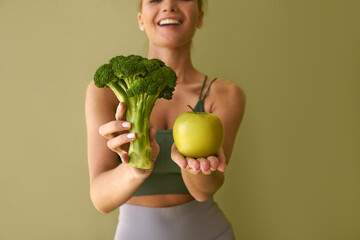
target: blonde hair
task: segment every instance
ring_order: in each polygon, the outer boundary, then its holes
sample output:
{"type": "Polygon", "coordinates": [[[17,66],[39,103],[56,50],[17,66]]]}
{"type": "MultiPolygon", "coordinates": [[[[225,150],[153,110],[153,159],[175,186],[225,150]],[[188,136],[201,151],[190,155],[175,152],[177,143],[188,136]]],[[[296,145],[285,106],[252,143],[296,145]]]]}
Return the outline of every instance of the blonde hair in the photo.
{"type": "MultiPolygon", "coordinates": [[[[198,0],[198,7],[200,12],[204,10],[204,4],[205,6],[204,1],[205,0],[198,0]]],[[[139,0],[139,9],[138,7],[139,11],[140,13],[142,9],[142,0],[139,0]]]]}

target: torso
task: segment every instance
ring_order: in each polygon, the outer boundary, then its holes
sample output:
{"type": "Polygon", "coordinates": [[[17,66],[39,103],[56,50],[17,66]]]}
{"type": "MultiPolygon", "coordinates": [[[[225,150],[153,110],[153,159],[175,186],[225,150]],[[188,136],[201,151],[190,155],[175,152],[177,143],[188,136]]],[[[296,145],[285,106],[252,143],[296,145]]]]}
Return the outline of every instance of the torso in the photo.
{"type": "MultiPolygon", "coordinates": [[[[178,84],[174,92],[173,98],[171,100],[159,99],[156,102],[152,111],[150,119],[150,125],[158,129],[165,130],[171,129],[178,115],[186,111],[190,111],[190,109],[187,105],[195,106],[199,98],[199,94],[203,83],[203,79],[199,79],[197,82],[189,84],[178,84]],[[165,119],[164,116],[168,116],[165,119]]],[[[134,196],[126,203],[131,204],[144,206],[151,207],[167,207],[174,206],[186,203],[192,201],[194,198],[189,194],[164,194],[160,195],[156,195],[134,196]]],[[[210,81],[208,78],[206,87],[210,81]]]]}
{"type": "Polygon", "coordinates": [[[169,207],[183,204],[191,201],[195,199],[189,194],[163,194],[161,195],[152,195],[138,196],[134,196],[128,200],[127,204],[137,205],[149,207],[169,207]]]}
{"type": "MultiPolygon", "coordinates": [[[[190,111],[190,109],[187,105],[195,106],[199,98],[199,96],[203,82],[203,78],[193,83],[187,84],[177,84],[172,100],[158,99],[156,102],[152,111],[150,119],[150,125],[158,129],[171,129],[178,115],[186,111],[190,111]]],[[[155,195],[133,196],[126,203],[130,204],[151,207],[167,207],[179,205],[195,200],[190,194],[162,194],[160,195],[155,195]]],[[[211,101],[208,101],[205,106],[205,110],[208,111],[211,105],[211,101]]],[[[213,78],[208,78],[205,88],[206,90],[213,78]]],[[[117,106],[118,102],[116,98],[113,106],[117,106]]]]}

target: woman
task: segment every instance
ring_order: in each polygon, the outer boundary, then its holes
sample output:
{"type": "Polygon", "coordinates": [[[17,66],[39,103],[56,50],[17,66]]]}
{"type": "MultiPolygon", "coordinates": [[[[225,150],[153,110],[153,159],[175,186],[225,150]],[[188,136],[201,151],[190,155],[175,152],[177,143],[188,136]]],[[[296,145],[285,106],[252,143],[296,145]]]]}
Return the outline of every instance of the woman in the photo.
{"type": "Polygon", "coordinates": [[[112,92],[106,88],[96,88],[92,81],[87,89],[86,110],[88,137],[88,152],[91,198],[95,207],[101,212],[106,213],[120,207],[119,221],[115,239],[231,239],[235,239],[230,224],[217,206],[212,197],[224,182],[224,172],[229,161],[238,129],[243,115],[245,100],[243,91],[230,81],[208,77],[193,67],[191,60],[191,45],[196,29],[201,27],[203,20],[203,2],[199,0],[142,0],[138,17],[140,29],[146,32],[149,42],[148,58],[158,58],[174,69],[178,77],[177,84],[172,100],[157,99],[150,118],[150,139],[152,150],[153,169],[147,170],[138,169],[128,165],[127,151],[129,142],[136,139],[136,134],[127,134],[128,129],[132,126],[126,121],[124,113],[126,109],[125,103],[120,103],[112,92]],[[173,142],[171,129],[177,116],[188,109],[189,103],[199,111],[211,112],[219,116],[223,123],[225,134],[224,142],[217,156],[197,159],[187,158],[180,154],[173,142]],[[119,165],[119,155],[122,161],[119,165]]]}

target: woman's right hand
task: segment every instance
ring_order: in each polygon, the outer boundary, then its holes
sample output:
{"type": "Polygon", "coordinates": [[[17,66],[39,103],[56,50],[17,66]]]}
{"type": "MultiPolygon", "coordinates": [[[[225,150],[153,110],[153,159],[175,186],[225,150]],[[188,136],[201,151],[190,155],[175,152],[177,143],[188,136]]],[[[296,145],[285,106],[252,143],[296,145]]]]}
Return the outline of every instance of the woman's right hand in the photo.
{"type": "Polygon", "coordinates": [[[135,133],[128,133],[128,131],[131,127],[131,123],[126,120],[125,114],[126,108],[125,103],[120,102],[117,108],[115,115],[115,120],[107,123],[100,126],[99,131],[100,135],[108,139],[107,144],[108,148],[118,154],[124,163],[128,163],[128,155],[129,143],[137,138],[135,133]]]}
{"type": "MultiPolygon", "coordinates": [[[[131,123],[127,121],[125,116],[126,106],[124,102],[120,102],[117,108],[115,115],[115,120],[107,123],[100,126],[99,133],[108,140],[107,145],[109,149],[117,153],[120,157],[122,162],[128,164],[129,160],[128,155],[129,146],[130,142],[136,140],[136,133],[129,133],[128,131],[131,127],[131,123]]],[[[159,152],[159,147],[155,139],[156,133],[156,129],[150,127],[149,133],[150,141],[150,145],[152,148],[152,162],[153,164],[159,152]]],[[[134,169],[140,173],[151,173],[152,169],[148,170],[140,169],[134,169]]]]}

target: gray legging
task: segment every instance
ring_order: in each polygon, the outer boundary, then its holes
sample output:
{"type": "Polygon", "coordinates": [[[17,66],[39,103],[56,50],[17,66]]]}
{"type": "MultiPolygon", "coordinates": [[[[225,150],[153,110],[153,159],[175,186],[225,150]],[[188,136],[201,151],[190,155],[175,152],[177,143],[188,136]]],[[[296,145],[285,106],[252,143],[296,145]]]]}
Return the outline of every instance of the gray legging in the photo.
{"type": "Polygon", "coordinates": [[[213,199],[210,199],[204,202],[191,201],[191,202],[178,206],[162,208],[152,208],[140,206],[125,204],[120,207],[119,221],[114,239],[117,240],[235,240],[234,235],[230,224],[213,199]]]}

